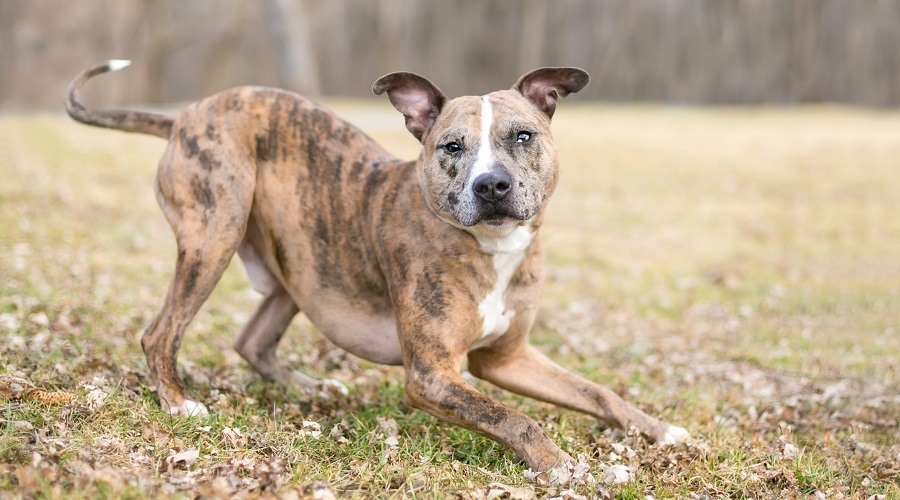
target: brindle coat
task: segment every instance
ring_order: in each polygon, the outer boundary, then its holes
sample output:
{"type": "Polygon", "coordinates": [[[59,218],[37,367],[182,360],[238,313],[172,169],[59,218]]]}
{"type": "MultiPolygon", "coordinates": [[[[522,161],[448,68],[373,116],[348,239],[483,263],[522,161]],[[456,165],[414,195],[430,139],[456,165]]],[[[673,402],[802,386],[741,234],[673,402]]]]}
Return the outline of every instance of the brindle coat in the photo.
{"type": "Polygon", "coordinates": [[[686,431],[651,418],[606,388],[557,366],[526,342],[535,317],[542,278],[542,252],[539,235],[544,208],[557,183],[558,165],[549,125],[558,99],[587,85],[587,73],[575,68],[544,68],[523,76],[513,88],[480,97],[461,97],[450,101],[429,81],[411,73],[394,73],[377,80],[373,91],[388,95],[424,148],[417,161],[405,162],[394,158],[364,133],[308,99],[282,90],[254,87],[232,88],[191,105],[175,118],[133,111],[90,111],[78,103],[78,90],[91,76],[125,66],[115,60],[86,70],[70,87],[67,109],[75,119],[92,125],[157,135],[170,140],[155,178],[158,201],[175,234],[179,255],[163,308],[145,332],[141,342],[164,409],[180,416],[206,412],[204,406],[186,398],[175,365],[181,336],[237,251],[245,265],[253,287],[265,296],[234,346],[264,378],[313,390],[321,383],[276,361],[277,342],[295,314],[302,310],[325,336],[349,352],[374,362],[404,365],[406,375],[405,402],[441,418],[485,434],[509,446],[535,470],[541,471],[572,462],[532,419],[471,387],[459,374],[465,359],[472,374],[509,390],[589,414],[606,423],[625,428],[634,427],[658,443],[687,439],[686,431]],[[507,172],[511,183],[491,185],[510,191],[500,199],[473,194],[474,170],[507,172]]]}

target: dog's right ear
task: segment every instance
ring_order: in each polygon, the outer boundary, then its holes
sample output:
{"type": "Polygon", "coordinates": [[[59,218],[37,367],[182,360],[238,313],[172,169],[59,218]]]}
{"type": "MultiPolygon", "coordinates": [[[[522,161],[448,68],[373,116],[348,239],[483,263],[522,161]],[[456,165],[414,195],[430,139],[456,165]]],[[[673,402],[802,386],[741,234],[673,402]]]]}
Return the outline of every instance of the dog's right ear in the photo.
{"type": "Polygon", "coordinates": [[[445,96],[435,85],[425,78],[416,74],[407,72],[394,72],[386,75],[378,79],[373,86],[373,92],[378,95],[387,92],[389,98],[394,107],[404,115],[407,129],[421,142],[426,131],[432,126],[445,102],[445,96]]]}

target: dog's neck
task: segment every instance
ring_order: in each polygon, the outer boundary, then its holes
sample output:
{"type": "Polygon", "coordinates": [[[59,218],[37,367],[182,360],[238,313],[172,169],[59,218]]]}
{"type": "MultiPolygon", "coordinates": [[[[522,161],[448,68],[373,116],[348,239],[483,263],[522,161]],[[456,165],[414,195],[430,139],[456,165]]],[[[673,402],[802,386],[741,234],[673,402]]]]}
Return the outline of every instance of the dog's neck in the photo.
{"type": "Polygon", "coordinates": [[[536,233],[534,229],[528,224],[517,226],[507,233],[493,234],[489,232],[478,234],[474,231],[469,231],[477,240],[482,250],[491,255],[516,253],[521,255],[531,245],[536,233]]]}

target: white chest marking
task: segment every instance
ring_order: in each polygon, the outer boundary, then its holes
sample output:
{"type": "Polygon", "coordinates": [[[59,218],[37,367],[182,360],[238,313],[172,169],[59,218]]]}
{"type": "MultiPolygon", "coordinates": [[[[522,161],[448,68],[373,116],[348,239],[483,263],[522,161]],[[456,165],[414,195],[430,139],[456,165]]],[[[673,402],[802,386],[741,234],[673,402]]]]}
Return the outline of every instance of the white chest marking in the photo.
{"type": "Polygon", "coordinates": [[[493,264],[496,276],[494,286],[481,301],[478,306],[478,311],[482,321],[482,335],[471,348],[477,348],[488,345],[507,331],[516,313],[515,309],[506,309],[504,296],[512,276],[523,260],[527,248],[530,244],[533,234],[527,227],[519,227],[507,236],[496,238],[478,238],[480,244],[483,249],[493,254],[493,264]]]}

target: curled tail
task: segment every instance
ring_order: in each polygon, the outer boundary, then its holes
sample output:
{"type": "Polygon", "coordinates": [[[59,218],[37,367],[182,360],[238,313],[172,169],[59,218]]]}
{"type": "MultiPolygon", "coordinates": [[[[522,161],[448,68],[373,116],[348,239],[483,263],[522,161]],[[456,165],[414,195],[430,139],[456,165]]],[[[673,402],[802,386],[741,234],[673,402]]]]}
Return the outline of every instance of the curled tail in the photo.
{"type": "Polygon", "coordinates": [[[149,134],[169,139],[173,123],[173,118],[159,114],[146,112],[126,110],[107,110],[97,111],[88,109],[79,101],[80,88],[91,78],[97,75],[112,71],[118,71],[130,65],[132,61],[115,59],[99,63],[89,68],[76,77],[69,86],[65,106],[68,113],[75,120],[88,125],[125,131],[149,134]]]}

